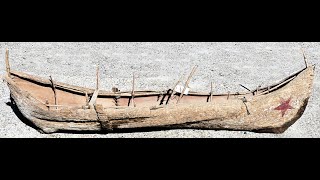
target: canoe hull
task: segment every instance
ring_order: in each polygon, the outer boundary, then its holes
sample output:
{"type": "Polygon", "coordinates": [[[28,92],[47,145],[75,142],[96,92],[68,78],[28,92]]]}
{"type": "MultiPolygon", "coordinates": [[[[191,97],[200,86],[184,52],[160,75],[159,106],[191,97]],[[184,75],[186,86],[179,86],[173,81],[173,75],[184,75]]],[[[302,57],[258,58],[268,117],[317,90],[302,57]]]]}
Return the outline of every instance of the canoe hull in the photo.
{"type": "Polygon", "coordinates": [[[137,131],[144,128],[162,128],[167,129],[188,128],[203,129],[226,130],[235,130],[261,132],[276,133],[282,133],[296,121],[301,117],[307,106],[309,98],[311,94],[314,74],[314,67],[310,66],[300,73],[294,79],[275,91],[262,95],[258,95],[250,97],[244,102],[241,97],[222,102],[205,102],[190,104],[173,104],[148,107],[116,107],[108,108],[104,107],[100,104],[96,104],[94,108],[89,109],[73,108],[59,108],[59,110],[46,110],[47,107],[39,102],[27,92],[20,88],[11,78],[7,77],[6,78],[13,102],[24,117],[34,124],[41,132],[48,133],[71,131],[79,131],[106,132],[129,129],[133,131],[137,131]]]}

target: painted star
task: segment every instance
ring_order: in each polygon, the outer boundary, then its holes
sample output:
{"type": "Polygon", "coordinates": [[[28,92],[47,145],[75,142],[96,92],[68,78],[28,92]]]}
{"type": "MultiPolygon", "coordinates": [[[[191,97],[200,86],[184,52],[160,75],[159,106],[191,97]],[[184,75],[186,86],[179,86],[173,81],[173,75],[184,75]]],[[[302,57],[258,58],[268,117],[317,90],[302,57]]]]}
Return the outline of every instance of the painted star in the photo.
{"type": "Polygon", "coordinates": [[[282,118],[284,116],[285,112],[289,109],[295,109],[289,104],[291,100],[291,96],[288,100],[281,99],[281,103],[277,108],[276,106],[275,110],[280,110],[282,114],[282,118]]]}

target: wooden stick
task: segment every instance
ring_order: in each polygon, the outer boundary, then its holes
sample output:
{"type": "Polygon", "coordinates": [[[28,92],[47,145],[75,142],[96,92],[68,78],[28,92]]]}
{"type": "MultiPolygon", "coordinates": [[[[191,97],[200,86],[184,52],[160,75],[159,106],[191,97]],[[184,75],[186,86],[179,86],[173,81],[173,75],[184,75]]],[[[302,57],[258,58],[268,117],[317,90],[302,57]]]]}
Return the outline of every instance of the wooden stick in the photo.
{"type": "Polygon", "coordinates": [[[212,102],[213,94],[213,82],[211,82],[211,86],[210,97],[210,102],[212,102]]]}
{"type": "Polygon", "coordinates": [[[9,60],[9,51],[10,50],[6,49],[5,57],[6,67],[6,71],[8,76],[11,77],[10,69],[9,60]]]}
{"type": "MultiPolygon", "coordinates": [[[[134,102],[134,97],[135,93],[134,95],[135,81],[135,73],[133,73],[133,78],[132,89],[131,96],[132,96],[131,100],[134,106],[135,107],[136,107],[135,100],[134,102]]],[[[129,107],[130,103],[130,101],[128,105],[129,107]]]]}
{"type": "MultiPolygon", "coordinates": [[[[50,81],[52,86],[53,92],[54,90],[54,95],[55,105],[57,105],[58,101],[57,103],[57,99],[56,88],[52,79],[51,75],[48,77],[50,77],[50,81]]],[[[57,108],[56,107],[56,109],[57,109],[57,108]]]]}
{"type": "Polygon", "coordinates": [[[230,95],[230,91],[228,91],[228,93],[227,100],[228,100],[230,95]]]}
{"type": "Polygon", "coordinates": [[[246,87],[241,84],[239,84],[240,86],[251,92],[253,92],[248,88],[246,87]]]}
{"type": "Polygon", "coordinates": [[[198,66],[196,65],[193,69],[188,78],[183,89],[183,90],[180,95],[177,101],[177,105],[178,104],[180,100],[183,96],[185,91],[188,86],[189,82],[190,82],[191,78],[195,72],[198,66]]]}
{"type": "Polygon", "coordinates": [[[99,63],[97,66],[96,79],[96,89],[99,89],[99,63]]]}
{"type": "Polygon", "coordinates": [[[308,64],[306,56],[304,51],[302,47],[301,50],[303,54],[304,60],[306,67],[308,67],[308,64]]]}

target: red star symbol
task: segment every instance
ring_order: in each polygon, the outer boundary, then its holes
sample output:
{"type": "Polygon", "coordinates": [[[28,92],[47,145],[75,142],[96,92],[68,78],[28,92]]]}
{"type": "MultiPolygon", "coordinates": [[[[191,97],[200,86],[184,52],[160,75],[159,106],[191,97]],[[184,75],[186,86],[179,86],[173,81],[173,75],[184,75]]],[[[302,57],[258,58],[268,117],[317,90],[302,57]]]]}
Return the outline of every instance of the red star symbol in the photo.
{"type": "Polygon", "coordinates": [[[283,117],[285,113],[288,109],[293,109],[293,107],[289,104],[291,100],[291,96],[288,100],[285,100],[281,98],[281,103],[277,108],[276,106],[275,110],[281,110],[282,116],[283,117]]]}

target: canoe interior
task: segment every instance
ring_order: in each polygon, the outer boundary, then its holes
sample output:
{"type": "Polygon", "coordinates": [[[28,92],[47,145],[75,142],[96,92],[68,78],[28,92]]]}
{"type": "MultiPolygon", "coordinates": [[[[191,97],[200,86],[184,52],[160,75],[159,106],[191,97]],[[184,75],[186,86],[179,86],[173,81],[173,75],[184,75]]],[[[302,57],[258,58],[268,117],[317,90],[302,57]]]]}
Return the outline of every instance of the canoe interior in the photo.
{"type": "MultiPolygon", "coordinates": [[[[44,104],[55,105],[54,92],[51,83],[44,83],[44,80],[37,77],[31,78],[27,74],[15,72],[11,74],[11,77],[18,87],[25,91],[44,104]]],[[[80,107],[86,104],[85,90],[87,92],[89,100],[95,89],[89,89],[80,87],[72,89],[64,88],[64,83],[57,83],[56,89],[57,105],[69,107],[80,107]]],[[[169,98],[169,91],[167,90],[162,92],[152,91],[135,91],[134,100],[136,107],[148,107],[160,105],[168,103],[169,104],[176,104],[177,100],[180,95],[181,94],[177,92],[169,98]]],[[[130,92],[120,92],[114,93],[110,91],[99,91],[99,93],[96,104],[101,104],[104,108],[117,107],[128,107],[128,105],[132,105],[132,97],[130,92]]],[[[211,97],[209,92],[207,93],[190,92],[188,95],[184,95],[178,104],[187,104],[205,102],[209,102],[211,97]]],[[[252,92],[246,91],[248,92],[224,94],[212,94],[212,101],[217,103],[225,101],[229,99],[240,98],[244,97],[249,98],[254,95],[254,91],[252,92]]],[[[274,91],[280,88],[294,79],[302,70],[281,81],[268,87],[260,88],[258,93],[263,93],[271,89],[274,91]]]]}
{"type": "MultiPolygon", "coordinates": [[[[18,87],[27,92],[32,96],[38,100],[43,103],[47,103],[51,105],[55,104],[54,92],[50,84],[44,84],[28,79],[13,75],[12,74],[12,78],[18,87]]],[[[166,92],[162,93],[154,91],[136,91],[135,94],[134,100],[136,107],[153,106],[164,104],[167,102],[169,95],[166,94],[166,92]],[[155,92],[151,95],[150,92],[155,92]]],[[[101,104],[104,108],[113,107],[127,107],[132,103],[131,98],[127,92],[119,93],[114,93],[110,92],[106,94],[100,93],[97,99],[96,104],[101,104]]],[[[63,106],[81,106],[86,104],[86,98],[85,93],[81,93],[74,91],[70,91],[57,87],[56,88],[57,104],[63,106]]],[[[184,95],[178,104],[187,104],[201,102],[208,102],[210,99],[210,94],[199,94],[195,93],[195,94],[184,95]]],[[[214,102],[226,101],[232,98],[237,98],[240,96],[233,94],[227,95],[213,95],[212,97],[214,102]]],[[[168,102],[168,104],[175,104],[180,94],[181,93],[175,93],[168,102]]],[[[92,94],[88,93],[89,99],[92,94]]],[[[250,92],[246,96],[250,96],[250,92]]]]}

